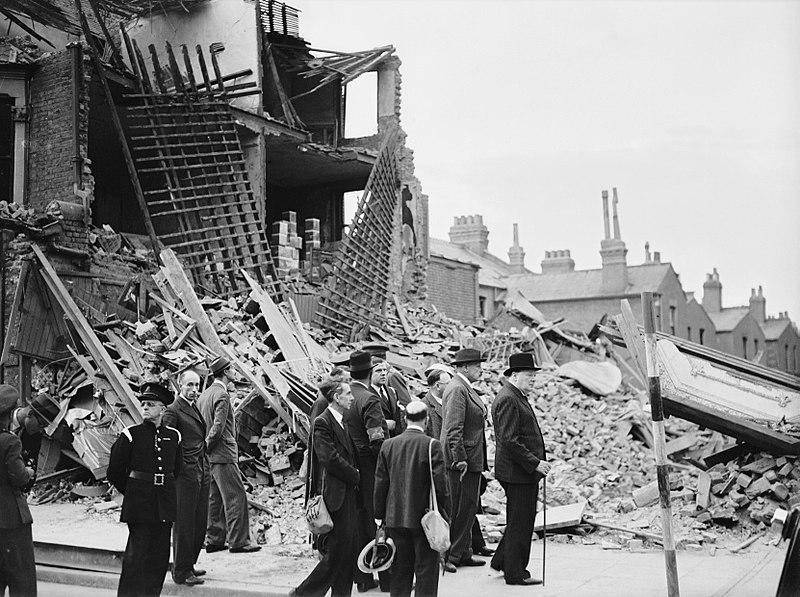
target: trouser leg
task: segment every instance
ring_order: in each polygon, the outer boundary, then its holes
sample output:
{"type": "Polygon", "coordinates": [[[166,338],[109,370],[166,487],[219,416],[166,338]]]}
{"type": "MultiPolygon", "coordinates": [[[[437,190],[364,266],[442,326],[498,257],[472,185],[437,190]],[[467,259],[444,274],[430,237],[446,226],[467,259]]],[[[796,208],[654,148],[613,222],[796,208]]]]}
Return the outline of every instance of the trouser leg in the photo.
{"type": "Polygon", "coordinates": [[[218,472],[219,464],[212,464],[209,492],[208,513],[207,519],[206,540],[206,545],[224,545],[226,541],[226,537],[227,531],[226,527],[224,505],[218,472]]]}
{"type": "Polygon", "coordinates": [[[471,541],[471,529],[477,508],[481,475],[477,472],[466,472],[460,481],[460,471],[450,471],[451,487],[457,488],[458,501],[454,503],[454,515],[451,527],[451,542],[450,559],[455,562],[472,556],[471,541]]]}
{"type": "Polygon", "coordinates": [[[191,566],[194,567],[202,550],[205,538],[208,516],[210,485],[211,476],[210,474],[209,465],[206,461],[203,465],[202,474],[200,478],[200,489],[195,512],[194,525],[194,532],[192,548],[192,559],[191,566]]]}
{"type": "Polygon", "coordinates": [[[423,530],[413,530],[413,536],[415,551],[415,574],[416,578],[415,597],[434,597],[438,594],[439,566],[439,553],[432,549],[429,544],[423,530]]]}
{"type": "Polygon", "coordinates": [[[36,572],[32,538],[31,523],[12,529],[0,529],[0,595],[4,595],[4,591],[7,586],[10,597],[35,597],[37,593],[36,572]]]}
{"type": "MultiPolygon", "coordinates": [[[[201,472],[196,469],[191,469],[182,473],[176,480],[177,506],[176,519],[173,529],[173,577],[176,582],[182,582],[191,574],[196,558],[195,550],[196,540],[195,523],[198,515],[199,503],[202,499],[201,492],[201,472]]],[[[205,533],[206,516],[204,516],[202,537],[205,533]]]]}
{"type": "Polygon", "coordinates": [[[147,562],[147,569],[146,574],[147,578],[143,595],[156,597],[161,593],[169,563],[171,523],[162,522],[153,524],[150,531],[147,562]]]}
{"type": "MultiPolygon", "coordinates": [[[[367,543],[375,539],[377,529],[374,520],[365,508],[359,508],[357,511],[357,521],[356,525],[357,529],[357,547],[359,553],[367,543]]],[[[370,573],[364,573],[356,567],[354,569],[354,581],[358,583],[366,583],[374,580],[374,575],[370,573]]]]}
{"type": "Polygon", "coordinates": [[[237,464],[233,463],[213,465],[216,470],[216,481],[220,491],[224,509],[225,523],[227,530],[227,539],[229,547],[234,548],[242,547],[250,543],[249,515],[248,510],[246,492],[237,464]]]}
{"type": "Polygon", "coordinates": [[[149,540],[148,525],[133,523],[128,523],[129,534],[123,558],[118,590],[118,597],[138,597],[145,593],[145,575],[147,571],[148,546],[149,540]]]}
{"type": "Polygon", "coordinates": [[[501,483],[506,493],[507,499],[507,521],[506,528],[502,543],[504,544],[503,565],[504,576],[506,580],[516,581],[524,578],[527,566],[530,558],[531,544],[536,511],[536,501],[538,494],[538,485],[501,483]]]}
{"type": "Polygon", "coordinates": [[[471,545],[473,552],[477,552],[481,550],[486,547],[486,544],[483,535],[479,520],[478,520],[477,515],[474,519],[471,529],[471,545]]]}
{"type": "Polygon", "coordinates": [[[396,528],[387,529],[388,535],[392,538],[395,544],[395,556],[391,568],[390,593],[392,597],[406,597],[410,596],[413,582],[415,563],[415,548],[413,535],[410,529],[396,528]]]}

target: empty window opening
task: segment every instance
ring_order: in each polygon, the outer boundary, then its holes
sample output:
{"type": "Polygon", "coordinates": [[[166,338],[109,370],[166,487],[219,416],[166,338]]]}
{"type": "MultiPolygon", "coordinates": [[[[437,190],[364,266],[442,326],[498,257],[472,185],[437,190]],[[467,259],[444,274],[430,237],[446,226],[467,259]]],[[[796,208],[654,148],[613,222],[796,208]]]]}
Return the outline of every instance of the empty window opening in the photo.
{"type": "Polygon", "coordinates": [[[378,131],[377,124],[377,72],[369,72],[360,76],[348,84],[346,88],[345,111],[345,138],[355,138],[375,135],[378,131]]]}

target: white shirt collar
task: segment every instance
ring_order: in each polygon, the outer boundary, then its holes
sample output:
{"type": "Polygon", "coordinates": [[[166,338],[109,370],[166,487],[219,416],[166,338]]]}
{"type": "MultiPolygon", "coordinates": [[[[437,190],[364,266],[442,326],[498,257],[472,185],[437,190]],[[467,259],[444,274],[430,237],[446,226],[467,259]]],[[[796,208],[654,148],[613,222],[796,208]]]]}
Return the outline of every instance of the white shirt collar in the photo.
{"type": "Polygon", "coordinates": [[[344,428],[343,423],[343,414],[331,408],[327,408],[332,414],[334,418],[340,426],[340,427],[344,428]]]}
{"type": "Polygon", "coordinates": [[[437,404],[442,405],[442,399],[441,397],[437,397],[433,392],[430,392],[430,395],[437,404]]]}
{"type": "Polygon", "coordinates": [[[220,378],[215,378],[212,383],[212,385],[214,384],[218,384],[222,387],[227,390],[227,384],[220,378]]]}
{"type": "Polygon", "coordinates": [[[413,423],[407,423],[406,428],[407,429],[415,429],[424,433],[425,431],[419,424],[413,423]]]}

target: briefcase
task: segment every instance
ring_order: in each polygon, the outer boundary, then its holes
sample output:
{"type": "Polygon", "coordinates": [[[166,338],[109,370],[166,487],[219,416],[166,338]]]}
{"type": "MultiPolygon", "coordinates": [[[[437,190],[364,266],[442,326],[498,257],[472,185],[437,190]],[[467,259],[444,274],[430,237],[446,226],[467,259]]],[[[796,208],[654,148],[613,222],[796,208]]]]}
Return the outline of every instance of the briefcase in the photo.
{"type": "Polygon", "coordinates": [[[432,463],[432,446],[433,440],[430,441],[428,450],[430,477],[430,488],[429,509],[423,516],[421,520],[421,525],[430,546],[434,550],[440,553],[446,552],[451,547],[450,536],[450,528],[448,523],[439,512],[433,476],[432,463]]]}

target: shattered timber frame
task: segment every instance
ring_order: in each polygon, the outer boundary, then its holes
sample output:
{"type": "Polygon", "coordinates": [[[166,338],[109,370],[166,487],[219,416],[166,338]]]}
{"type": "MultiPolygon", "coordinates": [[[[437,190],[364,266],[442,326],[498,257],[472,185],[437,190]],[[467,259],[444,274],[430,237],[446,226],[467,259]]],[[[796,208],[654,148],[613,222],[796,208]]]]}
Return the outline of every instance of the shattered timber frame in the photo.
{"type": "Polygon", "coordinates": [[[143,188],[148,214],[161,241],[181,257],[196,285],[218,295],[229,296],[247,291],[250,287],[236,274],[247,270],[276,298],[280,294],[271,253],[258,205],[251,186],[232,111],[227,99],[260,92],[249,84],[226,87],[216,56],[223,48],[221,44],[211,44],[210,53],[215,78],[211,80],[203,50],[198,44],[195,54],[203,82],[197,83],[188,47],[181,47],[186,73],[181,72],[171,46],[166,44],[168,67],[172,86],[168,87],[155,46],[149,46],[153,70],[152,81],[141,52],[123,30],[122,34],[139,86],[139,93],[126,95],[126,100],[134,100],[128,115],[132,153],[143,188]]]}
{"type": "Polygon", "coordinates": [[[398,131],[395,127],[385,135],[379,155],[368,180],[347,235],[334,256],[333,271],[320,299],[316,317],[319,324],[351,341],[364,337],[369,324],[376,319],[382,320],[385,316],[384,309],[390,293],[391,261],[394,245],[399,236],[401,205],[399,201],[400,183],[398,175],[397,152],[398,131]]]}

